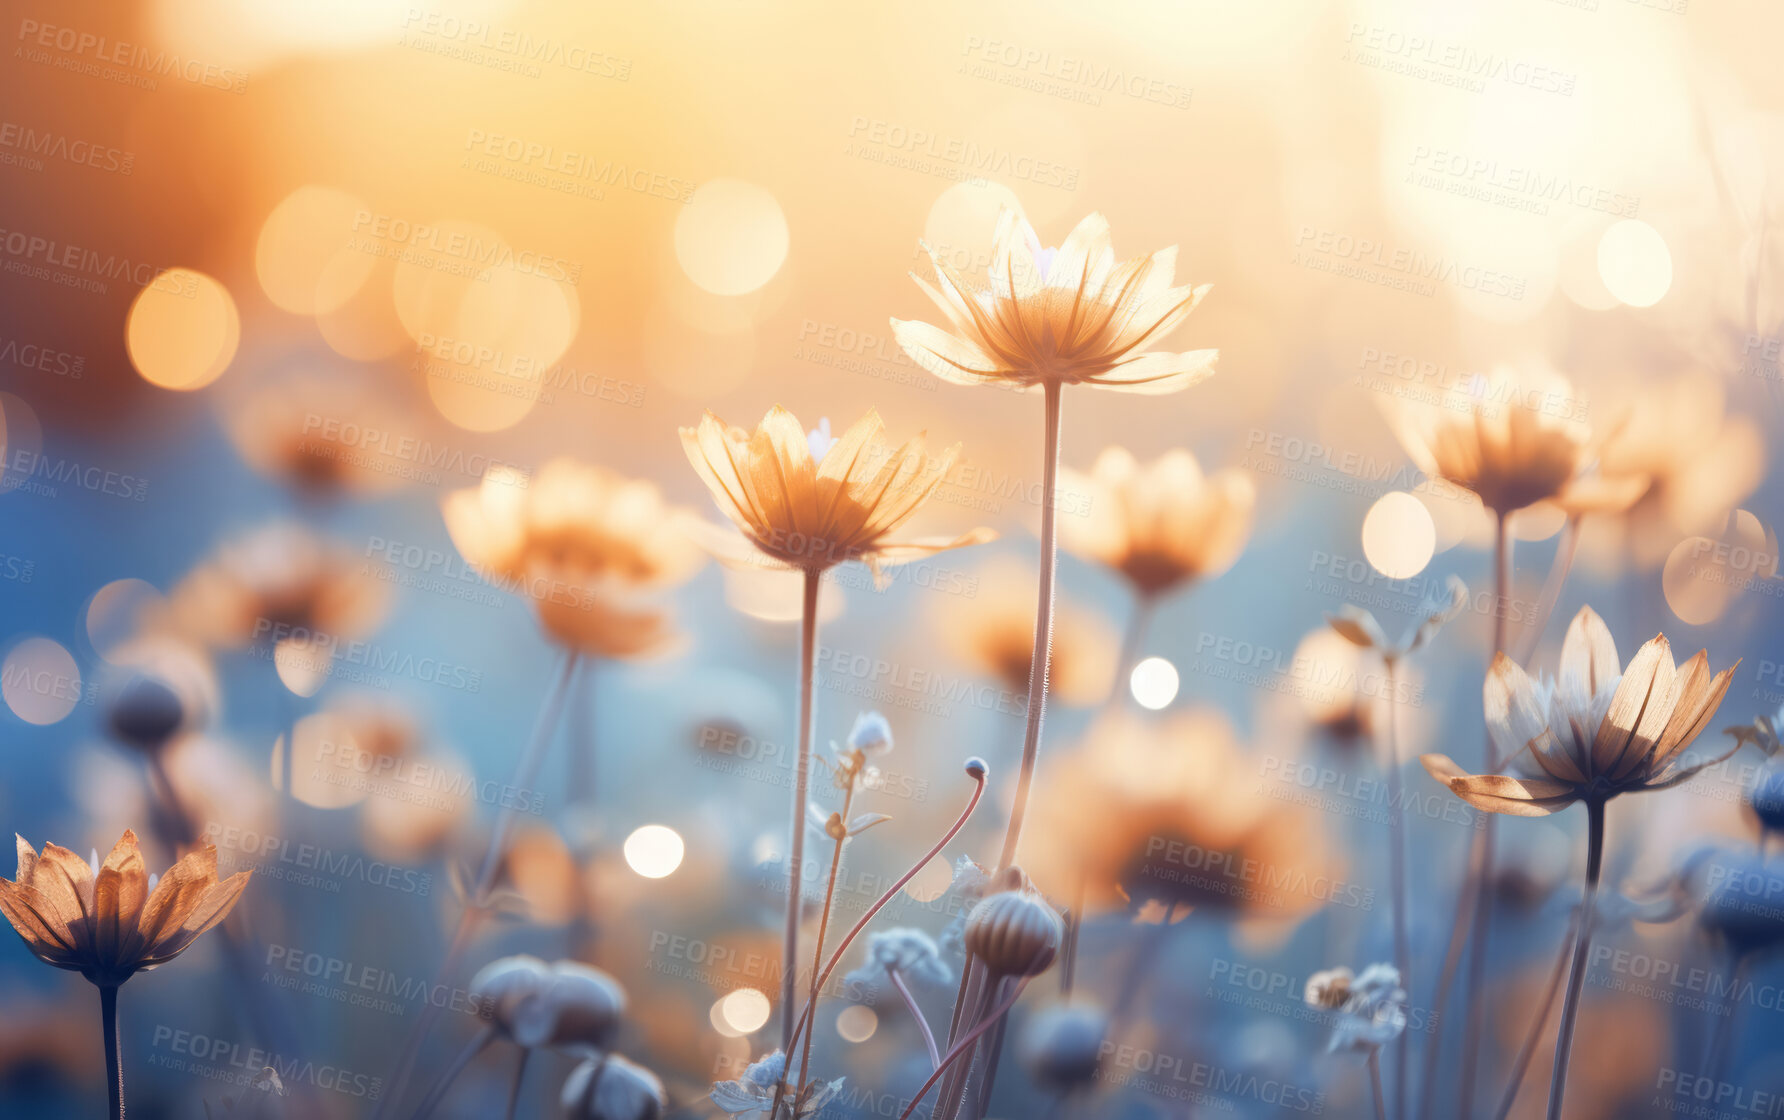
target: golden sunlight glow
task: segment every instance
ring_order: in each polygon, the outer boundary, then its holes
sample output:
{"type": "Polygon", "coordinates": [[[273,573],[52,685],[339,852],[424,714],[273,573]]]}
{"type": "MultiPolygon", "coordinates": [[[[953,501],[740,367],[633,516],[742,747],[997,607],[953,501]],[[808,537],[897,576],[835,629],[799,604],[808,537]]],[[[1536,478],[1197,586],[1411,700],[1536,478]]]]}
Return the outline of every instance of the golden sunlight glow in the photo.
{"type": "Polygon", "coordinates": [[[1599,241],[1597,259],[1599,276],[1607,290],[1622,303],[1635,307],[1649,307],[1659,302],[1670,288],[1673,277],[1672,257],[1665,240],[1653,227],[1637,219],[1624,219],[1610,226],[1599,241]]]}
{"type": "Polygon", "coordinates": [[[1174,665],[1163,657],[1146,657],[1135,665],[1130,675],[1130,686],[1133,697],[1143,707],[1150,710],[1161,710],[1169,705],[1175,697],[1179,688],[1179,675],[1174,665]]]}
{"type": "Polygon", "coordinates": [[[255,253],[256,272],[263,289],[277,307],[297,314],[318,315],[336,310],[364,286],[379,258],[350,245],[356,219],[370,211],[365,202],[341,190],[309,184],[291,193],[272,210],[261,229],[255,253]]]}
{"type": "Polygon", "coordinates": [[[878,1027],[878,1016],[871,1008],[860,1004],[850,1004],[841,1010],[837,1016],[835,1025],[838,1035],[848,1042],[858,1044],[871,1039],[878,1027]]]}
{"type": "Polygon", "coordinates": [[[666,826],[651,823],[634,830],[626,839],[623,846],[624,858],[631,869],[643,878],[660,879],[669,876],[680,866],[684,855],[684,842],[676,831],[666,826]]]}
{"type": "Polygon", "coordinates": [[[1425,505],[1414,495],[1403,492],[1390,492],[1376,501],[1364,519],[1362,530],[1362,543],[1365,554],[1372,566],[1389,578],[1402,579],[1414,576],[1424,569],[1434,554],[1437,540],[1435,523],[1425,505]]]}
{"type": "Polygon", "coordinates": [[[141,291],[128,311],[125,343],[133,365],[145,380],[161,388],[183,391],[197,390],[211,384],[225,371],[235,355],[241,336],[241,325],[235,303],[221,283],[202,273],[183,268],[163,271],[141,291]]]}
{"type": "Polygon", "coordinates": [[[785,216],[773,195],[762,187],[736,180],[718,179],[700,185],[676,219],[674,237],[676,257],[684,272],[700,287],[719,295],[735,296],[755,291],[775,276],[786,259],[790,237],[785,216]]]}
{"type": "Polygon", "coordinates": [[[1322,722],[1339,717],[1350,710],[1356,700],[1354,683],[1361,668],[1360,652],[1357,646],[1329,628],[1322,627],[1307,634],[1297,646],[1293,658],[1294,666],[1306,666],[1305,687],[1296,692],[1309,718],[1322,722]]]}

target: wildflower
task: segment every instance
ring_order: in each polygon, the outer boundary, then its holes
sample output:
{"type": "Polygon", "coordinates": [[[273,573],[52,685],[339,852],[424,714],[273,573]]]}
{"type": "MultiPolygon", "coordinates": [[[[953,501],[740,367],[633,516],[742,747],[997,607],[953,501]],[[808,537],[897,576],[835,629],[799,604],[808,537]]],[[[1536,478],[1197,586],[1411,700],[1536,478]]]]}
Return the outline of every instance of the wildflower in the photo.
{"type": "Polygon", "coordinates": [[[982,899],[967,916],[964,947],[996,976],[1029,977],[1041,974],[1052,964],[1063,938],[1063,923],[1059,915],[1039,894],[1025,883],[1019,873],[1012,869],[1003,879],[1024,883],[1019,887],[1000,890],[982,899]]]}
{"type": "Polygon", "coordinates": [[[1469,775],[1446,756],[1428,753],[1422,760],[1427,770],[1462,799],[1485,811],[1524,816],[1548,815],[1577,801],[1600,802],[1623,793],[1665,789],[1684,781],[1721,758],[1684,767],[1675,759],[1705,729],[1727,690],[1735,667],[1711,676],[1705,650],[1676,668],[1664,634],[1645,644],[1622,670],[1613,638],[1602,620],[1587,606],[1574,618],[1564,639],[1559,680],[1534,681],[1503,653],[1497,655],[1483,689],[1488,729],[1502,755],[1528,776],[1469,775]]]}
{"type": "MultiPolygon", "coordinates": [[[[709,411],[697,427],[680,429],[684,450],[725,514],[770,563],[804,571],[821,571],[842,562],[861,560],[878,569],[938,551],[988,541],[995,535],[982,528],[952,539],[930,538],[893,542],[887,536],[914,515],[946,477],[958,457],[958,444],[931,458],[920,435],[894,451],[884,438],[884,424],[872,410],[835,441],[810,440],[794,415],[776,405],[753,432],[733,428],[709,411]]],[[[724,557],[728,546],[707,535],[714,548],[724,557]]]]}
{"type": "Polygon", "coordinates": [[[529,480],[507,470],[491,469],[478,487],[451,493],[441,505],[449,535],[467,562],[498,585],[520,592],[532,601],[544,630],[556,641],[574,650],[612,658],[645,657],[665,651],[676,637],[668,609],[653,596],[686,581],[703,563],[704,555],[686,534],[693,515],[667,505],[653,482],[625,478],[603,467],[555,458],[529,480]]]}
{"type": "Polygon", "coordinates": [[[1114,569],[1143,597],[1160,596],[1188,582],[1217,576],[1232,566],[1249,536],[1256,491],[1246,472],[1231,468],[1206,476],[1188,450],[1173,450],[1142,467],[1126,449],[1111,447],[1102,452],[1088,475],[1062,468],[1062,491],[1082,498],[1082,515],[1063,518],[1060,537],[1066,550],[1114,569]]]}
{"type": "Polygon", "coordinates": [[[845,983],[851,987],[860,988],[874,986],[880,979],[895,973],[905,978],[938,987],[953,983],[954,977],[950,968],[942,958],[940,948],[926,932],[914,928],[898,927],[869,935],[866,960],[862,966],[845,975],[845,983]]]}
{"type": "Polygon", "coordinates": [[[101,864],[95,852],[91,865],[63,847],[47,843],[41,856],[21,837],[17,839],[18,869],[15,881],[0,880],[0,909],[35,956],[54,967],[78,971],[96,986],[116,988],[138,972],[159,967],[185,951],[197,938],[225,919],[238,900],[251,874],[245,870],[219,882],[215,847],[209,846],[186,855],[158,880],[147,873],[135,833],[127,830],[101,864]]]}
{"type": "Polygon", "coordinates": [[[1390,964],[1375,963],[1353,977],[1345,970],[1336,970],[1343,974],[1318,992],[1324,1003],[1315,1003],[1313,979],[1308,984],[1309,1002],[1317,1006],[1336,1007],[1337,1012],[1333,1035],[1328,1046],[1328,1052],[1349,1051],[1371,1053],[1400,1036],[1407,1025],[1406,992],[1402,989],[1399,970],[1390,964]],[[1341,1001],[1331,1003],[1341,994],[1341,1001]]]}
{"type": "Polygon", "coordinates": [[[891,320],[896,339],[913,361],[940,378],[959,384],[1005,383],[1024,387],[1044,383],[1081,383],[1145,393],[1172,393],[1212,374],[1216,350],[1181,353],[1147,352],[1187,318],[1211,287],[1173,286],[1176,248],[1117,263],[1106,218],[1096,212],[1085,217],[1057,249],[1043,249],[1033,228],[1011,209],[998,218],[988,289],[976,290],[931,247],[936,285],[912,276],[948,319],[951,332],[924,322],[891,320]]]}
{"type": "Polygon", "coordinates": [[[740,1079],[715,1083],[709,1097],[722,1110],[737,1120],[784,1120],[787,1116],[799,1120],[817,1116],[842,1090],[844,1078],[827,1082],[813,1081],[797,1094],[784,1084],[787,1071],[785,1053],[778,1049],[751,1064],[740,1079]],[[778,1094],[783,1102],[780,1116],[773,1115],[778,1094]]]}

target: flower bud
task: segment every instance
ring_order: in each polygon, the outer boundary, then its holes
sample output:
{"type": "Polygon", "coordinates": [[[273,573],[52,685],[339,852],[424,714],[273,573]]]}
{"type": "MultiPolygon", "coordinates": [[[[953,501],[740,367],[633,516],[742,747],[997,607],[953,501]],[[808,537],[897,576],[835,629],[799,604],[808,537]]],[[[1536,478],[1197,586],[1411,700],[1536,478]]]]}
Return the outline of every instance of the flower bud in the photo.
{"type": "Polygon", "coordinates": [[[470,999],[479,1017],[495,1026],[505,1035],[514,1036],[516,1019],[527,1005],[539,999],[552,983],[552,972],[542,960],[525,954],[496,959],[477,972],[470,983],[470,999]]]}
{"type": "Polygon", "coordinates": [[[568,960],[551,964],[545,987],[531,998],[522,999],[509,1019],[514,1042],[525,1047],[566,1047],[582,1046],[605,1050],[626,1007],[625,991],[609,974],[591,966],[568,960]]]}
{"type": "MultiPolygon", "coordinates": [[[[1001,890],[982,899],[967,916],[964,940],[967,950],[981,959],[993,972],[1008,976],[1033,976],[1044,972],[1053,962],[1063,937],[1063,923],[1058,915],[1035,890],[1023,886],[1001,890]]],[[[1020,876],[1002,876],[1003,884],[1020,876]]]]}
{"type": "Polygon", "coordinates": [[[618,1055],[606,1055],[588,1059],[577,1066],[563,1084],[561,1103],[565,1120],[657,1120],[667,1103],[662,1082],[648,1070],[618,1055]]]}
{"type": "Polygon", "coordinates": [[[1079,1005],[1057,1005],[1032,1016],[1025,1025],[1018,1046],[1018,1058],[1034,1080],[1042,1086],[1056,1091],[1089,1085],[1096,1078],[1108,1025],[1107,1017],[1097,1008],[1079,1005]]]}
{"type": "Polygon", "coordinates": [[[893,745],[892,733],[887,718],[875,710],[859,714],[848,736],[847,746],[852,750],[867,754],[876,754],[890,751],[893,745]]]}
{"type": "Polygon", "coordinates": [[[187,713],[181,697],[169,684],[155,676],[143,673],[133,673],[116,686],[108,701],[105,714],[108,729],[121,743],[150,753],[164,747],[185,723],[187,713]]]}

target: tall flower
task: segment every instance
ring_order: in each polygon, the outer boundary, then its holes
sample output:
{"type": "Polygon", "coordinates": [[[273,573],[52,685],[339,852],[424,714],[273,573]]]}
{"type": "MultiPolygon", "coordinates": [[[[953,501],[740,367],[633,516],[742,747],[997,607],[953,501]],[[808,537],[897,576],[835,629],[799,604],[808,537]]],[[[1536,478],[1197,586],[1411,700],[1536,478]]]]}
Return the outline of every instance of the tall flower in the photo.
{"type": "Polygon", "coordinates": [[[931,249],[936,284],[912,277],[947,316],[952,332],[927,323],[891,320],[897,341],[915,362],[948,382],[1043,388],[1045,408],[1041,559],[1023,755],[999,866],[1008,866],[1014,859],[1038,754],[1047,687],[1047,652],[1052,646],[1053,584],[1057,561],[1056,505],[1058,484],[1062,389],[1065,384],[1084,384],[1152,394],[1175,392],[1211,375],[1217,351],[1166,352],[1150,350],[1190,315],[1210,286],[1174,286],[1175,247],[1117,263],[1106,219],[1096,212],[1085,217],[1057,249],[1043,248],[1028,221],[1008,209],[998,217],[988,287],[978,290],[931,249]]]}
{"type": "Polygon", "coordinates": [[[913,273],[913,278],[948,318],[951,332],[924,322],[891,320],[898,342],[916,363],[942,379],[965,385],[1000,383],[1022,386],[1079,382],[1145,393],[1171,393],[1212,374],[1216,350],[1181,353],[1148,352],[1192,312],[1212,286],[1174,286],[1176,247],[1120,262],[1115,258],[1107,220],[1099,213],[1088,214],[1058,248],[1043,248],[1031,225],[1013,210],[1003,211],[996,226],[988,289],[978,289],[927,245],[937,275],[934,286],[913,273]]]}
{"type": "Polygon", "coordinates": [[[1683,666],[1675,666],[1665,635],[1649,640],[1624,667],[1608,628],[1588,606],[1575,615],[1563,642],[1559,679],[1534,681],[1502,651],[1496,655],[1482,690],[1487,724],[1498,751],[1519,773],[1470,775],[1444,755],[1429,754],[1422,759],[1428,771],[1469,804],[1493,814],[1541,817],[1581,801],[1588,813],[1587,867],[1581,913],[1552,1072],[1548,1115],[1557,1118],[1564,1100],[1567,1065],[1584,978],[1602,862],[1606,801],[1620,794],[1670,788],[1733,753],[1740,741],[1720,758],[1686,767],[1677,758],[1707,727],[1729,686],[1735,666],[1712,676],[1702,649],[1683,666]]]}
{"type": "Polygon", "coordinates": [[[676,635],[666,606],[653,600],[653,594],[685,582],[705,560],[686,532],[692,515],[666,504],[654,482],[626,478],[604,467],[554,458],[529,479],[503,468],[488,472],[479,487],[453,492],[441,503],[449,535],[466,561],[497,585],[527,597],[533,603],[543,627],[553,639],[571,650],[612,658],[642,657],[665,649],[676,635]]]}
{"type": "MultiPolygon", "coordinates": [[[[806,815],[810,774],[818,593],[823,572],[840,563],[861,559],[875,569],[941,550],[991,540],[990,530],[978,529],[953,539],[890,540],[890,534],[917,512],[946,477],[958,455],[958,445],[933,458],[926,453],[922,434],[893,451],[877,412],[871,411],[838,438],[831,438],[827,422],[808,434],[792,413],[776,405],[753,432],[730,426],[709,411],[697,427],[680,429],[684,451],[720,507],[769,566],[798,570],[803,575],[797,747],[792,795],[781,992],[782,1050],[790,1053],[793,1042],[806,815]]],[[[708,541],[721,556],[734,560],[726,533],[708,541]]]]}
{"type": "Polygon", "coordinates": [[[1101,453],[1088,475],[1064,468],[1062,491],[1081,498],[1082,517],[1067,516],[1060,526],[1063,546],[1074,554],[1104,564],[1124,577],[1141,598],[1163,595],[1188,582],[1219,575],[1233,565],[1249,536],[1256,493],[1247,472],[1231,468],[1206,476],[1191,453],[1178,448],[1143,466],[1124,448],[1111,447],[1101,453]]]}
{"type": "Polygon", "coordinates": [[[924,538],[894,542],[888,537],[918,511],[948,475],[958,458],[959,444],[931,457],[921,433],[894,450],[876,411],[870,411],[839,438],[829,439],[827,426],[808,434],[792,413],[776,405],[753,432],[731,426],[709,411],[695,428],[680,429],[684,450],[721,509],[771,564],[812,573],[856,559],[877,567],[992,539],[991,531],[980,529],[952,539],[924,538]]]}
{"type": "Polygon", "coordinates": [[[216,849],[209,846],[187,854],[158,880],[147,872],[134,831],[127,830],[102,863],[95,856],[91,864],[65,848],[48,843],[41,855],[21,837],[17,838],[18,868],[14,881],[0,879],[0,910],[33,954],[48,965],[79,972],[100,990],[112,1116],[122,1119],[124,1112],[116,1011],[117,988],[132,976],[170,962],[203,934],[224,920],[236,904],[251,874],[245,871],[218,881],[216,849]]]}

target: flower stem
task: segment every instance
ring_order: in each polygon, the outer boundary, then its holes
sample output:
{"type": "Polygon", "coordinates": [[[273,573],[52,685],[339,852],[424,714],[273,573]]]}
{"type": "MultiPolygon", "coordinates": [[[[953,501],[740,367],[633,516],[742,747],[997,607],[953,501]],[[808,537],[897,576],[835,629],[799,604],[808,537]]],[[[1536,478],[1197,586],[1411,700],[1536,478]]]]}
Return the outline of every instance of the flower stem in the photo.
{"type": "MultiPolygon", "coordinates": [[[[957,835],[971,817],[985,790],[985,778],[982,772],[974,776],[975,787],[968,803],[954,824],[935,845],[886,891],[863,915],[841,940],[818,977],[816,986],[820,991],[840,962],[847,949],[877,913],[925,866],[957,835]]],[[[793,1034],[793,1039],[797,1040],[801,1032],[808,1029],[815,1012],[815,1001],[809,1001],[803,1011],[793,1034]]]]}
{"type": "Polygon", "coordinates": [[[1595,897],[1599,881],[1604,843],[1604,801],[1595,798],[1585,801],[1588,817],[1588,845],[1586,877],[1569,979],[1557,1040],[1547,1113],[1548,1120],[1559,1120],[1565,1091],[1565,1083],[1573,1033],[1585,976],[1595,911],[1595,897]]]}
{"type": "Polygon", "coordinates": [[[1142,649],[1155,602],[1153,595],[1141,594],[1137,598],[1125,628],[1113,680],[1102,711],[1105,715],[1122,708],[1130,694],[1129,679],[1142,649]]]}
{"type": "Polygon", "coordinates": [[[977,1039],[1001,1019],[1015,1003],[1026,986],[1028,979],[1024,977],[996,1007],[942,1057],[936,1068],[912,1097],[897,1120],[907,1120],[920,1102],[947,1068],[972,1047],[977,1039]]]}
{"type": "Polygon", "coordinates": [[[125,1113],[122,1071],[120,1059],[116,985],[99,985],[101,1006],[102,1030],[107,1068],[107,1081],[110,1109],[108,1114],[116,1120],[124,1120],[125,1113]]]}
{"type": "Polygon", "coordinates": [[[812,717],[818,598],[822,572],[809,568],[804,574],[798,685],[799,707],[795,780],[791,806],[787,896],[782,965],[782,1048],[790,1060],[795,1027],[799,937],[802,896],[802,870],[811,756],[812,717]]]}
{"type": "Polygon", "coordinates": [[[1537,1013],[1515,1060],[1510,1081],[1495,1116],[1495,1120],[1505,1120],[1512,1109],[1550,1013],[1553,1009],[1572,950],[1572,942],[1578,921],[1577,912],[1569,923],[1537,1013]]]}
{"type": "MultiPolygon", "coordinates": [[[[434,978],[439,985],[455,968],[485,911],[505,854],[515,812],[511,804],[502,808],[477,880],[466,903],[453,936],[434,978]]],[[[538,788],[535,780],[560,719],[561,706],[576,669],[577,654],[565,653],[561,671],[546,696],[533,728],[531,738],[511,782],[516,789],[538,788]]],[[[373,1114],[373,1120],[380,1120],[401,1096],[410,1079],[419,1051],[440,1009],[431,1001],[426,1000],[410,1030],[388,1089],[373,1114]]]]}
{"type": "Polygon", "coordinates": [[[514,1120],[531,1051],[529,1047],[518,1047],[518,1056],[510,1085],[510,1089],[503,1120],[514,1120]]]}
{"type": "Polygon", "coordinates": [[[486,1024],[468,1043],[442,1072],[439,1079],[412,1115],[411,1120],[422,1120],[431,1115],[456,1079],[477,1055],[481,1053],[495,1037],[495,1026],[486,1024]]]}
{"type": "Polygon", "coordinates": [[[1386,1120],[1384,1097],[1379,1058],[1379,1048],[1372,1048],[1369,1053],[1368,1064],[1372,1085],[1376,1120],[1386,1120]]]}
{"type": "Polygon", "coordinates": [[[1081,935],[1083,913],[1086,902],[1087,876],[1080,867],[1075,876],[1072,903],[1065,916],[1066,921],[1064,943],[1061,950],[1060,991],[1062,997],[1070,997],[1074,986],[1078,948],[1081,935]]]}
{"type": "Polygon", "coordinates": [[[924,1040],[933,1068],[940,1068],[941,1060],[933,1032],[908,987],[895,968],[888,968],[888,975],[916,1022],[924,1040]]]}
{"type": "MultiPolygon", "coordinates": [[[[1395,965],[1403,977],[1410,978],[1410,954],[1407,928],[1406,835],[1406,811],[1396,726],[1396,684],[1397,658],[1388,656],[1384,659],[1388,700],[1385,726],[1384,765],[1392,808],[1390,818],[1390,872],[1392,899],[1393,950],[1395,965]]],[[[1404,1119],[1406,1106],[1408,1047],[1407,1032],[1401,1031],[1395,1045],[1394,1116],[1404,1119]]]]}
{"type": "MultiPolygon", "coordinates": [[[[1464,1000],[1466,1012],[1458,1101],[1461,1115],[1471,1114],[1485,1010],[1482,994],[1488,957],[1492,904],[1491,883],[1493,872],[1497,814],[1490,814],[1474,840],[1481,853],[1473,862],[1478,871],[1472,881],[1475,897],[1464,1000]]],[[[1508,515],[1501,512],[1495,524],[1495,600],[1493,648],[1489,654],[1489,669],[1494,658],[1505,649],[1513,557],[1508,515]]],[[[1497,773],[1502,763],[1492,737],[1487,735],[1485,747],[1487,773],[1497,773]]]]}
{"type": "Polygon", "coordinates": [[[1730,990],[1737,998],[1728,1005],[1726,1014],[1721,1016],[1712,1035],[1704,1062],[1700,1068],[1707,1070],[1712,1084],[1721,1084],[1729,1062],[1734,1021],[1739,1009],[1738,997],[1740,985],[1746,972],[1747,957],[1741,956],[1736,959],[1731,975],[1730,990]]]}
{"type": "Polygon", "coordinates": [[[1001,870],[1014,864],[1040,744],[1053,634],[1054,587],[1057,558],[1057,537],[1055,504],[1060,445],[1062,384],[1051,378],[1044,383],[1045,405],[1045,425],[1040,569],[1033,646],[1031,656],[1024,745],[1011,813],[997,869],[1001,870]]]}
{"type": "MultiPolygon", "coordinates": [[[[817,981],[823,953],[825,935],[830,918],[843,848],[846,840],[846,828],[851,812],[855,784],[852,775],[845,791],[841,816],[845,830],[844,835],[835,838],[832,858],[819,925],[816,934],[816,943],[813,950],[812,982],[808,998],[809,1003],[815,1005],[818,994],[817,981]]],[[[808,1032],[804,1038],[798,1084],[803,1086],[807,1076],[814,1032],[808,1032]]]]}

